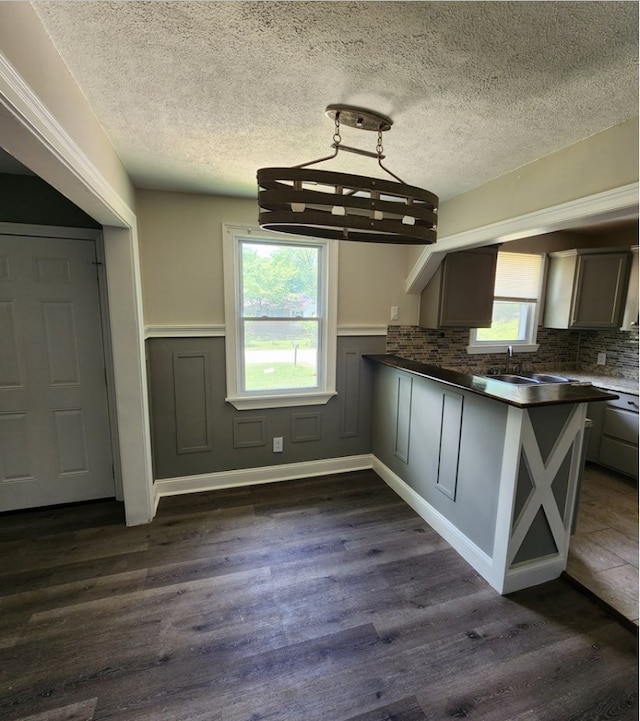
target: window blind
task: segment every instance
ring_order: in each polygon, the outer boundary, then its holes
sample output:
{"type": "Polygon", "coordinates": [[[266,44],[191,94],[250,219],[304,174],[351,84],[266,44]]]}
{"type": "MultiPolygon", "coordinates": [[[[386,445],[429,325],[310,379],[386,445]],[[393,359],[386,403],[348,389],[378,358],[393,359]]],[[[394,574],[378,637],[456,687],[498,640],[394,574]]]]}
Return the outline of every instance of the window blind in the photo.
{"type": "Polygon", "coordinates": [[[540,276],[541,262],[541,256],[537,254],[531,254],[499,252],[497,260],[495,291],[495,298],[526,300],[533,301],[537,300],[540,276]]]}

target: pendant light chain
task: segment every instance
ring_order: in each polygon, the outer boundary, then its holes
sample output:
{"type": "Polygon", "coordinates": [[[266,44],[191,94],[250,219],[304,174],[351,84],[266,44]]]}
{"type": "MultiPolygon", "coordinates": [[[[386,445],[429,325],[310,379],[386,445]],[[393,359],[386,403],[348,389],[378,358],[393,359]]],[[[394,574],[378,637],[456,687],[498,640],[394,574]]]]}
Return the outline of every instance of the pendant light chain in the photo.
{"type": "Polygon", "coordinates": [[[379,159],[383,159],[384,158],[383,151],[382,130],[380,127],[378,130],[378,138],[376,147],[376,151],[379,159]]]}
{"type": "Polygon", "coordinates": [[[335,119],[335,129],[334,134],[332,140],[337,151],[342,140],[340,132],[340,114],[336,112],[335,119]]]}

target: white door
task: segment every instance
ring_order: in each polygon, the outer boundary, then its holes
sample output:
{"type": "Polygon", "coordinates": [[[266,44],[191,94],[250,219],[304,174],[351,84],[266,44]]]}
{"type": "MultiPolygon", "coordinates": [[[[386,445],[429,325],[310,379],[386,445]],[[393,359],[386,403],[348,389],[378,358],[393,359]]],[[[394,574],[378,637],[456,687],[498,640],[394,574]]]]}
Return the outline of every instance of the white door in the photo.
{"type": "Polygon", "coordinates": [[[91,241],[0,235],[0,511],[111,497],[115,495],[105,377],[100,308],[96,268],[95,243],[91,241]]]}

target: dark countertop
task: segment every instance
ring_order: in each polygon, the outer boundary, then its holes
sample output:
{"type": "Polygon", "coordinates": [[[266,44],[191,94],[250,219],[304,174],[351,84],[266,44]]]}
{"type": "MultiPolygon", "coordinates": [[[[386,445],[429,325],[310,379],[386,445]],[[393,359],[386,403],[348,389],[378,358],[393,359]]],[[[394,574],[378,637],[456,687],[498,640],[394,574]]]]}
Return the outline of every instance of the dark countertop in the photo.
{"type": "Polygon", "coordinates": [[[579,381],[575,383],[524,385],[515,385],[483,376],[473,375],[410,360],[392,355],[377,354],[363,356],[372,362],[398,369],[432,380],[494,399],[504,403],[522,408],[549,405],[570,404],[609,400],[618,397],[613,393],[606,392],[585,381],[579,381]]]}

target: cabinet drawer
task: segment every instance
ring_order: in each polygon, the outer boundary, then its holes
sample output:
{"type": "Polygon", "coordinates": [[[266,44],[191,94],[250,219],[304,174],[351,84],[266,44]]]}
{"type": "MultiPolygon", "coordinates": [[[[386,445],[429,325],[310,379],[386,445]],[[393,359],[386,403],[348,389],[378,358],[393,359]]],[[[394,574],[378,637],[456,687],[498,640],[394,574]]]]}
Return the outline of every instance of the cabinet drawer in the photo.
{"type": "Polygon", "coordinates": [[[599,462],[603,465],[610,467],[637,479],[639,458],[637,445],[633,445],[607,437],[602,437],[600,448],[599,462]]]}
{"type": "Polygon", "coordinates": [[[621,408],[638,413],[639,407],[639,400],[638,396],[617,391],[612,391],[610,392],[615,393],[620,397],[617,399],[607,401],[607,407],[611,406],[621,408]]]}
{"type": "Polygon", "coordinates": [[[610,436],[632,444],[638,445],[638,431],[639,427],[638,420],[639,417],[637,413],[610,406],[606,406],[605,411],[603,429],[603,435],[610,436]]]}

